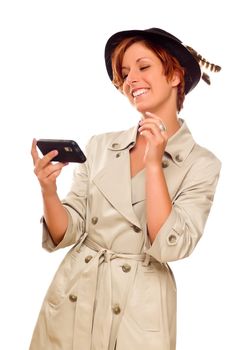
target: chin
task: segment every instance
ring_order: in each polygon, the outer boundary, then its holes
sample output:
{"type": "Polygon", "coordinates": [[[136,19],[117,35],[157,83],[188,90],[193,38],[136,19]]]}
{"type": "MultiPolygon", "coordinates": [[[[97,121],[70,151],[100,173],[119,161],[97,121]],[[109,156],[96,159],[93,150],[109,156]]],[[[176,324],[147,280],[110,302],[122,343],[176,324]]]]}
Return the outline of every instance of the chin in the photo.
{"type": "Polygon", "coordinates": [[[147,106],[144,104],[136,104],[138,105],[134,105],[134,106],[138,112],[143,113],[144,113],[149,110],[150,110],[149,106],[147,106]]]}

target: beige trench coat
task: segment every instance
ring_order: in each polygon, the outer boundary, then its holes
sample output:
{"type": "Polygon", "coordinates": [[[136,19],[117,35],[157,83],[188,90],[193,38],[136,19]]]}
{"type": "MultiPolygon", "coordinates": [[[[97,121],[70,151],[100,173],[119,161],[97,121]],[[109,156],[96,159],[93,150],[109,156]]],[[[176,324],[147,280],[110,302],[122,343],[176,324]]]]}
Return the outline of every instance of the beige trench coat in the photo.
{"type": "Polygon", "coordinates": [[[43,234],[43,248],[51,251],[74,244],[62,262],[45,297],[33,335],[29,350],[174,350],[176,345],[176,287],[173,275],[167,263],[190,255],[200,238],[211,207],[220,170],[220,162],[212,153],[195,143],[185,122],[183,120],[181,128],[169,139],[162,164],[173,204],[172,212],[159,231],[155,240],[151,246],[147,235],[145,209],[145,174],[143,170],[131,179],[129,150],[136,142],[137,126],[125,131],[104,134],[92,137],[86,149],[87,162],[76,168],[71,190],[63,202],[68,212],[69,225],[64,238],[56,248],[45,226],[43,234]]]}

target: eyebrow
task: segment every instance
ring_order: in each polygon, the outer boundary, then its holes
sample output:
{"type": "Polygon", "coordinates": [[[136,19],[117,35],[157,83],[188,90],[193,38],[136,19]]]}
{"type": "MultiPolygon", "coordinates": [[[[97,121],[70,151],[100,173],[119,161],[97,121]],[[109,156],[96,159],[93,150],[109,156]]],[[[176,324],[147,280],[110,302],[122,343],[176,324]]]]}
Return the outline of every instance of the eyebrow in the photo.
{"type": "MultiPolygon", "coordinates": [[[[145,59],[151,60],[150,59],[149,57],[141,57],[137,59],[136,62],[137,63],[142,60],[145,59]]],[[[121,69],[128,69],[128,67],[122,66],[121,69]]]]}

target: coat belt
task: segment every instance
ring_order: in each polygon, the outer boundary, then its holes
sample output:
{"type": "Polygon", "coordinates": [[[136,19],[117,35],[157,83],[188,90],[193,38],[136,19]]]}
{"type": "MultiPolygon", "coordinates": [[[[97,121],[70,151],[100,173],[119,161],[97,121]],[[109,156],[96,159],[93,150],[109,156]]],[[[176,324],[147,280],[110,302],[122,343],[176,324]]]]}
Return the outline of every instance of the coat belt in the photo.
{"type": "Polygon", "coordinates": [[[91,259],[82,272],[78,286],[78,296],[75,320],[74,350],[92,350],[92,343],[93,321],[98,333],[98,340],[99,346],[98,350],[109,350],[114,349],[119,325],[126,304],[129,291],[133,283],[137,270],[137,266],[133,269],[129,275],[129,281],[127,284],[122,302],[122,310],[113,324],[112,302],[112,285],[111,262],[112,260],[117,258],[134,260],[142,263],[147,266],[150,260],[150,256],[144,253],[140,254],[132,254],[118,253],[107,249],[94,242],[86,234],[84,238],[76,249],[79,249],[79,246],[85,245],[89,248],[97,252],[97,254],[91,259]],[[107,264],[106,275],[103,279],[105,293],[105,297],[101,301],[102,314],[106,317],[100,321],[99,317],[94,320],[94,307],[96,296],[98,273],[99,266],[105,262],[107,264]]]}

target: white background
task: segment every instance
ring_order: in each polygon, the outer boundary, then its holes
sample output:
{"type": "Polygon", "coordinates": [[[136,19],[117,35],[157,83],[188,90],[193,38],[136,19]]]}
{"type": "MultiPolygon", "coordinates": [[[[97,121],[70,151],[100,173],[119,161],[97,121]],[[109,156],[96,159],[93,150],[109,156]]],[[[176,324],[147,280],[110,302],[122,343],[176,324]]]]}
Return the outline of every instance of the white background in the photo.
{"type": "MultiPolygon", "coordinates": [[[[41,228],[39,222],[42,211],[41,198],[38,182],[34,175],[30,152],[32,138],[71,138],[77,140],[83,149],[90,135],[129,127],[138,122],[139,116],[111,84],[105,70],[103,54],[105,42],[111,34],[119,30],[148,28],[154,26],[167,30],[198,51],[209,60],[222,66],[222,72],[211,75],[212,85],[208,86],[203,82],[186,98],[185,107],[179,116],[186,120],[196,141],[211,150],[222,160],[223,166],[214,204],[203,237],[191,257],[171,264],[178,284],[178,350],[245,350],[249,350],[248,329],[248,233],[248,136],[248,96],[248,40],[247,36],[248,18],[245,6],[246,1],[221,2],[215,1],[159,1],[106,1],[2,0],[0,6],[0,90],[1,198],[1,250],[0,254],[1,284],[0,295],[1,349],[27,350],[43,297],[54,273],[66,250],[50,254],[41,249],[41,228]]],[[[69,189],[74,165],[70,165],[65,170],[58,181],[59,193],[63,197],[69,189]]]]}

